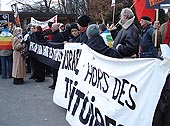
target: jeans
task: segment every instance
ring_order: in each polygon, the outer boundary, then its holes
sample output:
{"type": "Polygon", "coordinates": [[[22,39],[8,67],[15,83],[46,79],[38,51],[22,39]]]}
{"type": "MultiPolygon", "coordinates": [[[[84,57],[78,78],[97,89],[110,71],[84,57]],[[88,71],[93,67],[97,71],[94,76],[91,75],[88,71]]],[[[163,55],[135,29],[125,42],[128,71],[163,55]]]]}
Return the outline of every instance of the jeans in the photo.
{"type": "Polygon", "coordinates": [[[2,70],[2,77],[3,79],[7,78],[7,74],[8,74],[8,77],[11,78],[12,78],[12,69],[13,59],[12,55],[8,56],[1,56],[1,60],[2,70]]]}

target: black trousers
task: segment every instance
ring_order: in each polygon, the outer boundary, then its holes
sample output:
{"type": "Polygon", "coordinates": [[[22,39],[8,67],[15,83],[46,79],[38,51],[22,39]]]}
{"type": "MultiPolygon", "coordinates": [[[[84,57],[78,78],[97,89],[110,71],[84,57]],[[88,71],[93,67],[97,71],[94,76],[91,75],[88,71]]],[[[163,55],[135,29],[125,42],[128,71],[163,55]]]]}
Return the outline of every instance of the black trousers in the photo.
{"type": "Polygon", "coordinates": [[[53,80],[53,85],[55,86],[57,81],[58,75],[58,70],[60,69],[56,69],[52,68],[53,80]]]}

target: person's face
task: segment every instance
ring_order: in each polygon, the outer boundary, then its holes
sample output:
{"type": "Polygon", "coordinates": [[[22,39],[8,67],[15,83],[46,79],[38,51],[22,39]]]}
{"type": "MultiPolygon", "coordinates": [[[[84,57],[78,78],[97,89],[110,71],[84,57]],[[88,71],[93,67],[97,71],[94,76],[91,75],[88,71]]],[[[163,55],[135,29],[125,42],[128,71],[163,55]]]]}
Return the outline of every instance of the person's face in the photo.
{"type": "Polygon", "coordinates": [[[35,32],[35,28],[33,27],[31,27],[30,30],[32,33],[35,32]]]}
{"type": "Polygon", "coordinates": [[[122,12],[121,11],[120,20],[120,24],[123,25],[127,22],[127,15],[126,15],[122,12]]]}
{"type": "Polygon", "coordinates": [[[71,30],[71,35],[74,35],[72,36],[77,37],[79,35],[79,31],[75,28],[74,28],[72,29],[71,30]]]}
{"type": "Polygon", "coordinates": [[[59,28],[63,31],[65,30],[65,29],[64,25],[63,25],[59,28]]]}
{"type": "Polygon", "coordinates": [[[142,19],[141,18],[140,23],[141,27],[144,28],[148,25],[147,21],[142,19]]]}

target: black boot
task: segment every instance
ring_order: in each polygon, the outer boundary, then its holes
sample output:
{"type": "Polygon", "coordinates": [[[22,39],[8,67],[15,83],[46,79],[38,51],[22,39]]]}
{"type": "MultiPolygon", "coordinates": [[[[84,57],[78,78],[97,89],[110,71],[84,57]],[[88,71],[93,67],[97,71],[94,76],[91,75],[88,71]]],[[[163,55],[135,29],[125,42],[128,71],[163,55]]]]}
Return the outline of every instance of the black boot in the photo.
{"type": "Polygon", "coordinates": [[[18,85],[22,85],[24,83],[23,78],[13,78],[13,84],[18,85]]]}

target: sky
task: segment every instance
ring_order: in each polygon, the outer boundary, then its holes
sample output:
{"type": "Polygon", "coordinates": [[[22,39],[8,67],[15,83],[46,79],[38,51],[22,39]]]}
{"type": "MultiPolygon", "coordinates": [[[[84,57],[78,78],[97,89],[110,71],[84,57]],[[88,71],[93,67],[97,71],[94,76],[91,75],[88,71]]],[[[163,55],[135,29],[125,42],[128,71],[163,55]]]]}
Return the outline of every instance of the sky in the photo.
{"type": "MultiPolygon", "coordinates": [[[[4,11],[11,11],[11,4],[16,2],[15,1],[15,0],[1,0],[1,10],[4,11]]],[[[25,2],[30,3],[38,0],[16,0],[18,1],[20,1],[24,3],[24,1],[27,1],[25,2]]]]}
{"type": "MultiPolygon", "coordinates": [[[[1,0],[1,10],[4,11],[11,11],[11,3],[15,2],[13,1],[15,0],[1,0]]],[[[36,0],[25,0],[25,1],[29,2],[30,4],[30,1],[38,1],[36,0]]],[[[24,0],[22,0],[21,0],[23,3],[24,0]]],[[[166,11],[167,13],[167,8],[166,11]]],[[[56,0],[54,0],[54,1],[55,1],[56,0]]],[[[18,0],[18,1],[19,1],[19,0],[18,0]]]]}
{"type": "Polygon", "coordinates": [[[1,0],[1,10],[4,11],[11,11],[11,7],[9,3],[9,5],[6,4],[8,3],[12,0],[1,0]]]}

